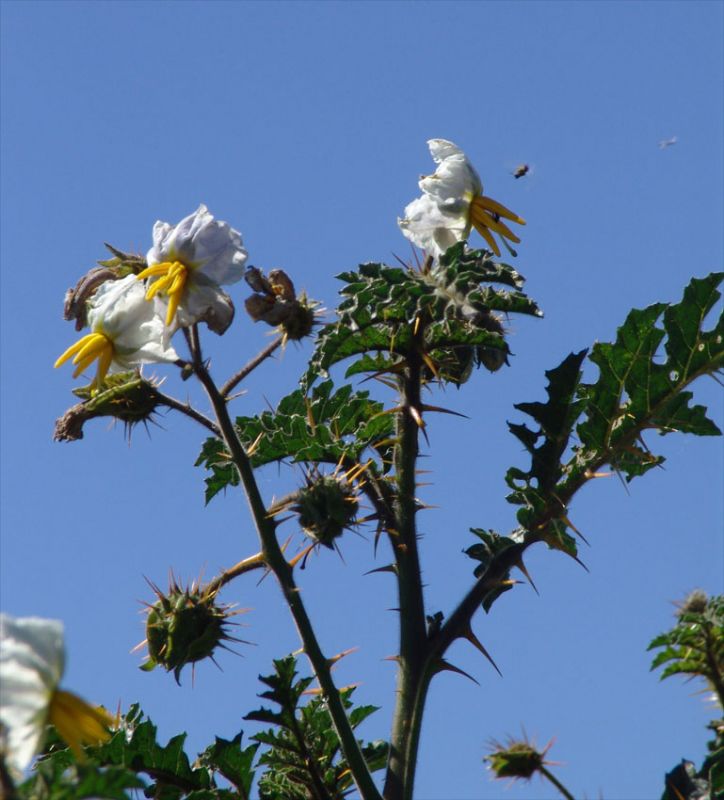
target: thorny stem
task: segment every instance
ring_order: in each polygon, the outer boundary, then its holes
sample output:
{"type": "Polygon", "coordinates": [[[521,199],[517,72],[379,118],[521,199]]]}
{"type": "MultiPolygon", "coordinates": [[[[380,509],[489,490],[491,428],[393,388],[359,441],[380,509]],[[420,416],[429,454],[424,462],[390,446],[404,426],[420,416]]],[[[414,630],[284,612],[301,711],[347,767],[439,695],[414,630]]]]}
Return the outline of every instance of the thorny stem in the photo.
{"type": "Polygon", "coordinates": [[[193,326],[189,333],[184,329],[193,360],[194,371],[206,391],[215,413],[221,434],[239,474],[262,547],[263,558],[276,577],[291,612],[306,653],[322,691],[345,757],[363,800],[381,800],[352,729],[339,693],[331,677],[330,664],[322,652],[303,603],[299,589],[295,584],[292,568],[286,560],[275,534],[276,523],[269,516],[259,490],[249,458],[237,436],[227,408],[226,401],[215,384],[202,360],[197,327],[193,326]]]}
{"type": "Polygon", "coordinates": [[[164,405],[185,415],[207,428],[212,434],[218,437],[220,435],[218,427],[209,419],[190,405],[189,403],[183,403],[175,398],[164,394],[156,390],[156,397],[161,405],[164,405]]]}
{"type": "Polygon", "coordinates": [[[568,791],[565,787],[545,766],[541,765],[538,769],[541,775],[545,777],[562,795],[567,800],[575,800],[574,796],[568,791]]]}
{"type": "Polygon", "coordinates": [[[397,432],[394,457],[397,482],[397,493],[395,504],[396,531],[390,537],[394,553],[399,594],[400,650],[398,658],[397,692],[390,746],[390,754],[384,790],[385,800],[410,800],[412,796],[421,721],[427,683],[424,674],[427,640],[421,573],[417,541],[416,513],[418,509],[416,497],[416,466],[419,450],[419,428],[412,413],[420,411],[421,357],[414,349],[408,356],[406,374],[401,379],[401,409],[397,416],[397,432]]]}
{"type": "MultiPolygon", "coordinates": [[[[470,588],[457,607],[444,623],[430,644],[428,659],[432,662],[441,658],[452,643],[463,634],[487,593],[499,585],[509,570],[516,565],[527,548],[543,539],[550,524],[564,514],[573,497],[594,475],[602,467],[615,459],[615,455],[630,446],[658,414],[662,406],[671,399],[668,395],[656,406],[650,409],[648,415],[618,441],[611,444],[586,465],[586,471],[574,474],[556,487],[556,494],[548,497],[548,503],[526,533],[525,542],[508,548],[492,559],[488,568],[470,588]]],[[[704,368],[687,376],[686,380],[679,383],[676,389],[677,394],[700,376],[711,373],[704,368]]],[[[611,429],[606,436],[610,439],[611,429]]],[[[724,695],[724,684],[721,689],[724,695]]]]}
{"type": "Polygon", "coordinates": [[[258,366],[278,349],[283,342],[284,336],[280,336],[274,340],[228,380],[221,388],[219,392],[223,398],[227,398],[233,389],[258,366]]]}

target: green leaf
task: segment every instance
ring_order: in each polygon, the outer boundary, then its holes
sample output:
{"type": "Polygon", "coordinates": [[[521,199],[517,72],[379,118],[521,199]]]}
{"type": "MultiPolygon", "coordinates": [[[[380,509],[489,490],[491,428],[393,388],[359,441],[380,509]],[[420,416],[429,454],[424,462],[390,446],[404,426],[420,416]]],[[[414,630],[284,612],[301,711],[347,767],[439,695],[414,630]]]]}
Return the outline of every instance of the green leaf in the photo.
{"type": "Polygon", "coordinates": [[[581,394],[585,402],[586,418],[576,429],[581,443],[576,449],[575,464],[571,465],[571,477],[576,480],[584,471],[608,463],[631,479],[662,463],[663,459],[651,453],[641,439],[643,431],[654,428],[662,434],[678,431],[702,435],[720,435],[719,427],[707,417],[705,407],[689,405],[693,395],[685,390],[689,383],[702,375],[715,373],[724,367],[724,324],[721,315],[711,330],[703,330],[704,321],[720,296],[717,290],[724,273],[715,273],[703,279],[693,279],[685,291],[681,302],[674,305],[658,303],[641,310],[631,310],[614,343],[599,343],[592,348],[591,359],[599,368],[599,377],[595,384],[583,388],[581,394]],[[662,341],[665,358],[658,355],[662,341]],[[663,316],[663,328],[656,325],[663,316]]]}
{"type": "Polygon", "coordinates": [[[539,536],[553,549],[558,549],[577,559],[576,540],[566,532],[570,526],[565,506],[560,502],[557,487],[564,470],[561,459],[568,447],[575,426],[585,405],[579,394],[582,364],[587,350],[568,355],[559,366],[546,372],[548,398],[546,402],[531,402],[515,404],[515,408],[531,417],[538,426],[535,430],[523,424],[508,423],[510,431],[519,439],[530,455],[531,463],[529,469],[511,468],[506,475],[506,482],[513,491],[507,498],[509,502],[523,507],[516,514],[524,533],[539,536]]]}
{"type": "Polygon", "coordinates": [[[199,763],[212,770],[217,771],[222,775],[246,798],[250,797],[251,788],[255,774],[253,767],[254,761],[259,745],[253,744],[243,749],[241,748],[242,732],[239,732],[231,741],[216,736],[214,744],[208,747],[199,757],[199,763]]]}
{"type": "MultiPolygon", "coordinates": [[[[259,677],[269,689],[260,695],[280,706],[278,711],[263,708],[249,714],[244,718],[271,723],[277,727],[256,734],[253,739],[270,747],[260,757],[259,764],[268,768],[260,778],[258,788],[260,798],[292,800],[306,800],[310,797],[318,797],[320,786],[332,798],[342,797],[353,788],[352,777],[345,760],[341,755],[339,742],[323,697],[314,697],[304,705],[300,705],[300,700],[311,682],[310,678],[297,679],[296,660],[291,656],[274,662],[275,674],[259,677]]],[[[382,741],[360,745],[371,772],[385,767],[388,755],[388,745],[382,741]]],[[[353,707],[351,700],[353,689],[346,689],[339,692],[354,729],[377,709],[372,706],[353,707]]]]}
{"type": "Polygon", "coordinates": [[[308,387],[335,364],[354,356],[364,356],[349,369],[348,375],[385,369],[414,352],[423,351],[433,362],[440,362],[434,376],[438,380],[460,383],[465,381],[472,366],[484,365],[494,370],[504,362],[507,351],[502,326],[494,312],[541,315],[537,305],[521,291],[525,279],[511,267],[493,260],[487,250],[468,251],[462,243],[448,250],[438,267],[428,272],[370,263],[360,265],[357,272],[346,272],[337,277],[345,283],[340,293],[344,298],[338,309],[339,320],[323,328],[318,335],[316,349],[301,385],[308,387]],[[503,358],[487,359],[485,350],[500,350],[503,358]],[[447,373],[444,367],[457,361],[459,366],[447,373]],[[508,287],[500,289],[486,284],[492,283],[508,287]]]}
{"type": "MultiPolygon", "coordinates": [[[[355,391],[348,384],[335,391],[332,381],[326,381],[313,388],[308,397],[299,389],[281,399],[275,411],[268,411],[253,417],[238,417],[235,424],[240,440],[251,456],[252,466],[258,467],[268,463],[288,460],[293,463],[337,464],[344,460],[357,463],[368,448],[378,457],[380,469],[386,473],[391,463],[390,438],[393,434],[394,421],[381,403],[371,400],[367,391],[355,391]]],[[[238,486],[239,476],[224,445],[219,439],[209,438],[204,444],[195,466],[203,466],[212,473],[206,480],[206,502],[228,486],[238,486]]]]}
{"type": "MultiPolygon", "coordinates": [[[[478,578],[485,574],[497,556],[510,548],[519,544],[514,539],[500,535],[493,530],[487,531],[481,529],[471,528],[470,532],[478,538],[479,542],[468,547],[464,552],[470,558],[479,562],[474,571],[474,576],[478,578]]],[[[487,613],[495,601],[504,593],[511,589],[512,585],[506,584],[498,586],[486,594],[482,601],[482,606],[487,613]]],[[[504,576],[504,580],[508,580],[511,572],[507,571],[504,576]]]]}
{"type": "Polygon", "coordinates": [[[205,497],[206,505],[216,494],[230,486],[238,486],[240,481],[238,471],[232,462],[224,444],[220,439],[213,437],[205,440],[200,454],[196,461],[194,466],[203,466],[213,474],[205,479],[206,486],[205,497]]]}

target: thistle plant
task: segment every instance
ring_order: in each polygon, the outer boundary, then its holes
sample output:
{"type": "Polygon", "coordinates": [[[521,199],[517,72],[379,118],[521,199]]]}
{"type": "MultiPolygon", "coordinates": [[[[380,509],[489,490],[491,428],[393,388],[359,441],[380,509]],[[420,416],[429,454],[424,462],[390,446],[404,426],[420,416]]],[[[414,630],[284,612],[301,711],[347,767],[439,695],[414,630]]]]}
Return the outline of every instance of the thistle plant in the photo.
{"type": "MultiPolygon", "coordinates": [[[[529,420],[509,427],[524,449],[524,462],[508,469],[505,477],[516,516],[507,533],[489,529],[484,520],[470,520],[470,580],[451,609],[429,608],[421,573],[424,545],[420,537],[420,457],[436,415],[457,413],[439,399],[442,388],[474,386],[480,370],[487,382],[512,362],[507,325],[516,315],[543,316],[518,270],[501,258],[501,246],[514,258],[524,219],[484,193],[480,177],[465,154],[450,141],[430,141],[436,172],[420,180],[422,195],[407,206],[399,228],[423,253],[410,264],[364,263],[339,275],[341,300],[334,316],[322,318],[316,302],[297,292],[290,274],[250,266],[240,233],[212,216],[204,205],[176,225],[157,221],[146,257],[116,251],[68,292],[65,317],[91,332],[61,353],[55,366],[73,360],[75,378],[88,374],[90,382],[55,427],[58,440],[80,440],[94,416],[112,416],[127,426],[149,421],[160,408],[184,415],[199,425],[205,436],[196,465],[205,469],[205,500],[210,503],[220,492],[244,492],[256,540],[239,539],[239,564],[206,581],[185,587],[176,579],[147,606],[148,666],[161,665],[179,679],[184,667],[208,658],[230,638],[230,608],[217,600],[219,591],[251,573],[275,579],[300,637],[299,647],[312,676],[297,679],[303,660],[281,654],[261,696],[275,704],[246,716],[273,726],[243,748],[241,733],[231,741],[218,739],[192,764],[183,752],[183,735],[160,748],[152,722],[135,706],[117,719],[112,737],[88,749],[86,767],[52,738],[34,778],[11,790],[29,798],[38,781],[69,797],[80,782],[96,796],[126,797],[136,787],[155,797],[248,798],[253,790],[262,798],[340,798],[355,790],[365,800],[412,800],[426,700],[438,673],[458,668],[448,660],[451,644],[465,638],[492,661],[472,629],[481,609],[489,613],[500,598],[529,576],[523,560],[529,548],[540,544],[578,561],[579,535],[570,508],[578,492],[606,471],[632,482],[664,461],[652,450],[651,433],[719,436],[719,428],[694,401],[689,386],[703,376],[716,376],[724,366],[723,322],[708,323],[724,273],[693,278],[678,301],[630,311],[614,339],[568,355],[546,373],[545,396],[515,405],[529,420]],[[340,656],[324,653],[298,581],[310,551],[318,547],[340,548],[347,530],[373,529],[370,554],[396,584],[397,676],[391,729],[386,741],[364,742],[355,730],[375,708],[354,705],[352,687],[338,687],[331,670],[340,656]],[[274,408],[248,417],[233,414],[236,390],[252,372],[289,341],[311,348],[307,370],[274,408]],[[271,325],[275,337],[232,375],[218,378],[204,354],[205,331],[224,336],[233,323],[271,325]],[[201,384],[212,413],[177,398],[143,371],[149,364],[201,384]],[[271,463],[290,468],[299,480],[295,490],[279,499],[264,496],[256,470],[271,463]],[[239,321],[232,298],[223,288],[243,277],[252,293],[242,300],[249,319],[239,321]],[[467,243],[475,231],[482,236],[485,250],[467,243]]],[[[499,747],[491,758],[500,775],[508,775],[521,749],[499,747]]],[[[547,775],[542,753],[534,770],[547,775]]]]}

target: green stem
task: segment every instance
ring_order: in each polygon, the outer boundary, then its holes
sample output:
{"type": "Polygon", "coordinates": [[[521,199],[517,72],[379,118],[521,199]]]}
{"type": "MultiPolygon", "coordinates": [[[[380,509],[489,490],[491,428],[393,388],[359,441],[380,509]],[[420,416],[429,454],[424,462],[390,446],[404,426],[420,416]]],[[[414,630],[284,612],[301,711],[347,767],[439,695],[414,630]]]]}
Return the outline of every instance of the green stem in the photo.
{"type": "Polygon", "coordinates": [[[202,361],[197,331],[194,325],[187,337],[193,358],[194,371],[206,391],[215,413],[221,434],[239,474],[262,547],[264,560],[276,577],[291,612],[306,654],[310,661],[325,698],[343,752],[363,800],[382,800],[373,781],[347,716],[339,693],[331,677],[330,665],[322,652],[293,577],[293,570],[286,560],[276,538],[274,521],[269,517],[258,487],[250,461],[239,440],[228,412],[226,401],[216,386],[202,361]]]}
{"type": "Polygon", "coordinates": [[[575,800],[574,796],[568,791],[562,783],[555,778],[555,776],[542,765],[539,768],[539,772],[557,789],[566,800],[575,800]]]}
{"type": "Polygon", "coordinates": [[[401,409],[397,417],[397,441],[395,447],[395,461],[397,488],[395,507],[396,532],[390,538],[393,546],[398,584],[400,631],[400,649],[398,660],[397,690],[390,746],[390,753],[384,790],[385,800],[410,800],[412,796],[421,723],[427,686],[423,671],[426,659],[427,639],[421,572],[417,542],[416,514],[418,509],[416,497],[416,467],[419,449],[419,429],[413,413],[420,411],[421,360],[417,352],[408,356],[408,369],[401,385],[401,409]]]}

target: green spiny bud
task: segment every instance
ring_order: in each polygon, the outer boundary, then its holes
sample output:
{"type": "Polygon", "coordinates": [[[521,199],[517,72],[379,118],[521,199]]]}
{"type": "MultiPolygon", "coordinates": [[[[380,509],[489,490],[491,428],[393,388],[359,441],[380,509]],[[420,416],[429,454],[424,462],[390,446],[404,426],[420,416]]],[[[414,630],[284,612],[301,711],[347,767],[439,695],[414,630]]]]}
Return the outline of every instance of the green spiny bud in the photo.
{"type": "Polygon", "coordinates": [[[177,682],[184,666],[208,658],[212,659],[216,647],[225,647],[224,641],[235,639],[227,634],[228,617],[235,615],[229,606],[216,603],[216,591],[209,592],[193,583],[184,588],[172,577],[168,591],[165,595],[156,585],[150,584],[157,596],[157,601],[147,607],[146,640],[148,651],[148,660],[142,668],[149,671],[159,664],[169,671],[173,671],[177,682]]]}
{"type": "Polygon", "coordinates": [[[293,509],[298,515],[301,527],[312,539],[329,548],[333,548],[333,541],[342,534],[345,529],[354,526],[359,504],[354,487],[343,476],[329,475],[324,476],[316,472],[306,475],[306,485],[299,490],[293,509]]]}
{"type": "Polygon", "coordinates": [[[154,383],[142,377],[138,371],[113,374],[106,377],[102,391],[92,393],[93,385],[76,389],[73,392],[84,401],[68,409],[63,416],[56,421],[54,435],[55,441],[71,441],[83,438],[83,426],[89,419],[106,416],[121,420],[128,430],[138,423],[151,421],[155,410],[159,404],[159,396],[154,383]]]}

